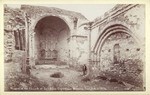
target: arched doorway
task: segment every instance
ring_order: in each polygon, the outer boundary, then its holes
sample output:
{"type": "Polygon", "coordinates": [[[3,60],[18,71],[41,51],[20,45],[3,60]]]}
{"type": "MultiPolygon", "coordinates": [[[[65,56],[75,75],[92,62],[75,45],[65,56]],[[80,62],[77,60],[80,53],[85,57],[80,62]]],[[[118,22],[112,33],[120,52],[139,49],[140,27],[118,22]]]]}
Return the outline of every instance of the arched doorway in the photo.
{"type": "Polygon", "coordinates": [[[54,63],[59,61],[63,62],[67,62],[69,53],[69,46],[68,41],[70,33],[70,30],[68,26],[64,20],[58,17],[54,16],[47,16],[38,21],[38,22],[35,27],[35,47],[34,45],[35,53],[35,59],[37,60],[36,63],[39,64],[47,64],[54,63]]]}

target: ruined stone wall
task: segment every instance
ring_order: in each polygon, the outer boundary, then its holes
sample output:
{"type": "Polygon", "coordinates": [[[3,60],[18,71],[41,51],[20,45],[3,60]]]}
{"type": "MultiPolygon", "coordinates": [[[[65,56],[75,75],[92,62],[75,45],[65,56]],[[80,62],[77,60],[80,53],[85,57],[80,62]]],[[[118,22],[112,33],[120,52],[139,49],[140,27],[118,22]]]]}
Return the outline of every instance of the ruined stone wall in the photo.
{"type": "Polygon", "coordinates": [[[71,36],[70,41],[70,50],[71,48],[70,55],[71,53],[70,58],[70,63],[71,65],[75,64],[73,65],[78,66],[85,64],[88,64],[89,54],[89,37],[88,39],[89,35],[89,32],[85,29],[83,29],[87,26],[85,25],[80,26],[80,23],[77,28],[77,29],[74,30],[74,34],[71,36]]]}
{"type": "MultiPolygon", "coordinates": [[[[102,46],[98,47],[98,44],[100,43],[97,43],[99,39],[98,39],[99,37],[104,31],[108,27],[112,25],[113,25],[117,24],[122,25],[128,28],[129,30],[129,34],[131,34],[134,40],[138,43],[138,47],[136,48],[140,48],[141,54],[140,58],[141,58],[143,62],[145,60],[143,59],[142,59],[144,55],[143,56],[145,44],[145,34],[144,30],[145,32],[144,26],[145,28],[144,23],[145,25],[144,20],[145,15],[144,12],[145,12],[144,9],[145,6],[143,5],[133,5],[129,7],[129,5],[115,5],[117,6],[113,8],[113,9],[108,12],[105,13],[104,16],[101,17],[96,19],[92,27],[93,27],[91,35],[92,35],[92,40],[91,38],[92,46],[92,51],[96,51],[95,52],[102,46]],[[122,11],[116,11],[119,10],[122,9],[122,11]],[[115,8],[115,11],[114,9],[115,8]],[[115,13],[117,14],[114,14],[115,13]],[[120,15],[117,15],[118,14],[120,15]]],[[[116,31],[118,31],[117,29],[116,31]]]]}
{"type": "MultiPolygon", "coordinates": [[[[117,33],[115,33],[116,36],[114,36],[115,40],[108,37],[108,38],[104,40],[103,38],[102,40],[104,43],[99,46],[97,44],[98,40],[93,39],[93,42],[96,44],[92,44],[92,48],[95,53],[99,53],[101,55],[91,59],[94,61],[96,60],[100,60],[100,62],[97,62],[99,69],[99,71],[105,75],[105,76],[113,78],[118,78],[116,79],[121,80],[134,85],[143,87],[144,77],[145,54],[145,7],[144,5],[116,5],[113,9],[105,13],[104,16],[101,17],[96,20],[95,21],[93,25],[93,34],[91,35],[95,35],[94,32],[95,34],[97,29],[98,31],[97,35],[101,35],[104,31],[108,27],[115,24],[122,25],[129,29],[128,35],[130,36],[126,37],[125,38],[126,34],[122,34],[125,36],[123,38],[123,36],[118,39],[117,36],[117,33]],[[120,57],[118,57],[120,61],[116,65],[116,62],[114,62],[114,51],[113,49],[115,44],[119,44],[120,46],[120,57]],[[98,49],[102,47],[102,50],[98,49]],[[95,52],[98,50],[100,50],[99,52],[95,52]],[[97,45],[97,46],[95,49],[94,47],[97,45]],[[99,27],[99,31],[98,29],[99,27]]],[[[111,32],[115,31],[115,27],[113,31],[113,26],[111,31],[111,29],[110,33],[111,35],[111,32]]],[[[99,36],[94,36],[98,39],[99,36]]],[[[120,29],[120,33],[122,31],[124,31],[120,29]]],[[[116,28],[116,31],[119,31],[119,29],[117,30],[116,28]]]]}
{"type": "Polygon", "coordinates": [[[24,23],[24,19],[22,13],[20,9],[12,9],[8,7],[5,4],[4,11],[4,63],[5,61],[4,65],[5,81],[9,80],[12,76],[18,72],[22,72],[22,68],[23,64],[25,64],[26,57],[25,48],[25,42],[24,25],[25,27],[24,23]]]}
{"type": "Polygon", "coordinates": [[[23,16],[21,12],[21,10],[17,9],[12,9],[6,6],[4,8],[4,48],[5,54],[4,52],[5,57],[4,58],[5,62],[11,61],[18,62],[19,62],[22,60],[18,57],[17,56],[16,51],[19,51],[23,54],[18,54],[18,56],[23,57],[24,53],[25,53],[24,51],[25,45],[24,47],[25,42],[24,44],[22,43],[25,35],[21,34],[25,31],[23,31],[24,29],[24,20],[23,16]],[[15,33],[20,34],[16,36],[15,33]],[[20,45],[19,46],[19,47],[16,46],[20,45]],[[19,59],[20,61],[18,61],[19,59]],[[22,33],[19,33],[20,32],[22,33]]]}
{"type": "Polygon", "coordinates": [[[13,32],[9,31],[5,31],[4,34],[4,52],[5,50],[4,54],[4,58],[5,62],[12,61],[13,59],[12,58],[14,51],[15,47],[14,49],[15,46],[13,45],[15,45],[13,32]]]}
{"type": "Polygon", "coordinates": [[[100,61],[101,61],[100,64],[100,70],[105,71],[103,70],[108,70],[112,67],[111,66],[115,64],[115,62],[114,58],[115,54],[114,55],[115,51],[114,48],[115,44],[118,44],[119,46],[119,50],[118,61],[121,62],[129,60],[133,60],[140,59],[141,55],[140,57],[140,52],[142,52],[139,47],[137,43],[136,43],[132,37],[127,34],[123,33],[117,33],[115,34],[110,36],[105,42],[102,48],[100,61]]]}
{"type": "Polygon", "coordinates": [[[11,17],[12,17],[10,12],[6,10],[10,10],[8,9],[9,8],[5,9],[4,20],[4,27],[5,25],[4,34],[4,52],[5,50],[4,54],[4,58],[5,62],[10,61],[12,61],[12,58],[15,47],[14,46],[15,42],[14,35],[11,29],[11,25],[8,23],[11,17]]]}
{"type": "Polygon", "coordinates": [[[87,36],[76,36],[78,35],[74,36],[72,40],[74,41],[75,45],[73,46],[74,48],[73,47],[73,52],[72,55],[73,53],[72,61],[74,64],[79,65],[87,64],[88,62],[88,48],[87,50],[88,46],[88,40],[87,36]]]}
{"type": "Polygon", "coordinates": [[[79,30],[78,28],[78,33],[76,34],[80,36],[76,36],[76,46],[77,44],[76,49],[77,52],[75,53],[79,53],[77,55],[79,56],[77,57],[79,62],[79,64],[83,65],[84,64],[88,64],[89,54],[89,36],[88,38],[89,33],[84,29],[83,28],[82,26],[79,30]]]}
{"type": "Polygon", "coordinates": [[[139,40],[139,41],[138,45],[140,46],[136,47],[140,49],[140,53],[137,53],[138,57],[136,58],[139,59],[143,62],[145,62],[145,5],[139,5],[134,8],[125,13],[124,17],[130,19],[126,22],[130,24],[130,28],[132,32],[133,31],[139,40]]]}

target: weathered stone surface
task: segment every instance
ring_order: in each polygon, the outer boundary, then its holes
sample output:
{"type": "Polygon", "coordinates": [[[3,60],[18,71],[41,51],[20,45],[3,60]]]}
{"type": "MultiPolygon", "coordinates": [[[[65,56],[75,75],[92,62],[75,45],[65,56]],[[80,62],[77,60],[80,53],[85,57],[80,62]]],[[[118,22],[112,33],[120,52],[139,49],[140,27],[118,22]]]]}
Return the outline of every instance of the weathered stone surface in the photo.
{"type": "Polygon", "coordinates": [[[121,5],[116,5],[113,9],[108,12],[107,12],[102,16],[95,19],[93,25],[92,24],[93,29],[92,34],[92,50],[97,55],[94,57],[92,57],[92,62],[96,64],[98,69],[99,67],[100,73],[98,74],[102,74],[102,72],[108,76],[109,77],[115,77],[137,86],[143,86],[143,74],[145,73],[141,72],[144,70],[145,60],[144,55],[145,51],[144,46],[145,48],[145,40],[144,17],[145,7],[146,6],[137,4],[138,5],[128,5],[125,4],[121,5]],[[118,46],[120,47],[116,50],[114,46],[116,44],[120,45],[118,46]],[[115,61],[115,57],[117,57],[118,62],[115,61]],[[121,25],[125,26],[124,28],[119,25],[121,25]],[[113,68],[115,67],[116,69],[113,68]]]}

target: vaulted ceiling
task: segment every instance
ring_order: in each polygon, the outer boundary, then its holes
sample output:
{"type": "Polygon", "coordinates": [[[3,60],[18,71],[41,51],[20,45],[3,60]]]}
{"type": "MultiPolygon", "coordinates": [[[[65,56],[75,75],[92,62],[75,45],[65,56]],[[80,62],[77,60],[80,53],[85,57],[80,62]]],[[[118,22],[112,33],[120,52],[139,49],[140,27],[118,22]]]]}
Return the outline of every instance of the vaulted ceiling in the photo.
{"type": "Polygon", "coordinates": [[[57,17],[53,16],[50,16],[46,17],[42,19],[37,23],[36,28],[37,29],[41,32],[43,32],[44,29],[48,29],[54,31],[56,35],[57,33],[58,35],[61,31],[65,30],[69,30],[68,26],[65,22],[65,21],[57,17]]]}

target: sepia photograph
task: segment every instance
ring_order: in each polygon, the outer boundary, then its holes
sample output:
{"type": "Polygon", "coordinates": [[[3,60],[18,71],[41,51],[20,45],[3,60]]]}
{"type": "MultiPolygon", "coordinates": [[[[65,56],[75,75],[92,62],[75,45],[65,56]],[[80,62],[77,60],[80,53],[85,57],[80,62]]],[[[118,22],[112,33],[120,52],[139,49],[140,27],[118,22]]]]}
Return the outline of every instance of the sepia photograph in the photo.
{"type": "Polygon", "coordinates": [[[145,43],[145,4],[135,4],[3,4],[3,20],[4,28],[3,32],[4,38],[4,92],[16,91],[14,92],[27,91],[31,92],[34,91],[51,92],[70,91],[74,92],[79,91],[94,91],[98,92],[121,91],[128,91],[132,92],[139,91],[143,92],[146,91],[146,86],[145,43]]]}

